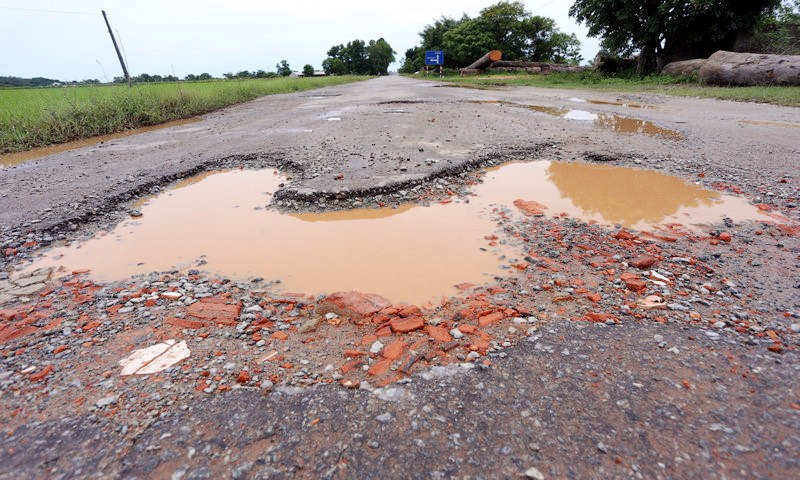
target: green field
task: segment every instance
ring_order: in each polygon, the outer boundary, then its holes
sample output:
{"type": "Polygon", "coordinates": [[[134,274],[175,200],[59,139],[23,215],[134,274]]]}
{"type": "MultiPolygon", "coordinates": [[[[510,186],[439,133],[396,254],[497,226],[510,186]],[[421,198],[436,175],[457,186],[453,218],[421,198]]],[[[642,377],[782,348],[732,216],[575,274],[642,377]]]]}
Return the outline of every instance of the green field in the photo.
{"type": "Polygon", "coordinates": [[[674,77],[657,75],[643,78],[636,77],[628,78],[605,77],[593,72],[581,73],[554,73],[549,75],[511,74],[497,74],[463,77],[455,76],[445,76],[444,81],[453,83],[488,87],[495,86],[530,86],[546,88],[581,89],[609,92],[658,93],[680,96],[721,99],[737,101],[746,101],[788,106],[800,106],[800,87],[792,86],[727,87],[703,85],[694,77],[674,77]]]}
{"type": "Polygon", "coordinates": [[[110,85],[16,89],[0,89],[0,153],[18,152],[37,147],[126,130],[190,117],[266,95],[301,91],[362,80],[370,77],[337,76],[308,78],[283,78],[141,84],[129,89],[127,85],[110,85]]]}

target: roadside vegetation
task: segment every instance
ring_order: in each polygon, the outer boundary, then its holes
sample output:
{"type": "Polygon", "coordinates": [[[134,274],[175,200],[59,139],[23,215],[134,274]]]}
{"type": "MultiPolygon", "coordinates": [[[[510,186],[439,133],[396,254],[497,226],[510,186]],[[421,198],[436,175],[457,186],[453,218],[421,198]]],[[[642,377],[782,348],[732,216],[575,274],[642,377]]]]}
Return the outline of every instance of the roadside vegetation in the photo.
{"type": "MultiPolygon", "coordinates": [[[[548,88],[594,90],[605,92],[628,92],[659,93],[678,96],[721,99],[736,101],[767,103],[778,105],[800,107],[800,86],[768,86],[730,87],[706,85],[702,84],[696,75],[690,76],[676,76],[654,75],[643,77],[632,75],[627,77],[607,76],[597,72],[589,71],[577,73],[554,73],[547,75],[533,75],[524,73],[514,74],[503,73],[461,77],[456,73],[445,76],[442,80],[453,84],[491,87],[496,86],[528,86],[548,88]]],[[[432,76],[428,78],[439,78],[432,76]]]]}
{"type": "Polygon", "coordinates": [[[131,88],[126,85],[113,84],[70,87],[34,88],[0,88],[0,153],[8,153],[105,134],[113,133],[190,117],[267,95],[302,91],[362,80],[369,77],[351,76],[333,76],[335,77],[242,79],[199,82],[179,82],[138,84],[131,88]]]}

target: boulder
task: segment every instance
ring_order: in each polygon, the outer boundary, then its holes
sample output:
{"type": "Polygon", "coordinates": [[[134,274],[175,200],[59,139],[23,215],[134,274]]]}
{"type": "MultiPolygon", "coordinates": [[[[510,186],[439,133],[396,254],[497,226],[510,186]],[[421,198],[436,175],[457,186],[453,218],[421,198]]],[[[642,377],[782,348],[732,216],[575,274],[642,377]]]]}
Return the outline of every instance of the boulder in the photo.
{"type": "Polygon", "coordinates": [[[665,75],[679,76],[684,75],[691,75],[699,72],[700,68],[706,63],[707,59],[692,59],[690,60],[678,61],[669,63],[662,69],[661,73],[665,75]]]}
{"type": "Polygon", "coordinates": [[[728,85],[800,85],[800,55],[775,55],[716,51],[700,69],[699,73],[702,80],[709,84],[728,85]]]}

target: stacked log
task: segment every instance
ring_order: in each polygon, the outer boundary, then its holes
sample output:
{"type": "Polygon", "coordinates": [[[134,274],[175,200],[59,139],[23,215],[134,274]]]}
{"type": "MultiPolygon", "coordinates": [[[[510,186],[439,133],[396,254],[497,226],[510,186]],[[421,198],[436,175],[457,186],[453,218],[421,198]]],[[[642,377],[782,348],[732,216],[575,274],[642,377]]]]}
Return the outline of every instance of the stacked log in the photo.
{"type": "Polygon", "coordinates": [[[675,76],[684,75],[690,75],[698,72],[706,62],[706,59],[693,59],[691,60],[678,61],[669,63],[662,69],[661,73],[665,75],[671,75],[675,76]]]}
{"type": "Polygon", "coordinates": [[[502,52],[498,50],[492,50],[465,68],[460,69],[460,74],[463,76],[483,73],[488,66],[497,61],[501,60],[502,56],[502,52]]]}
{"type": "Polygon", "coordinates": [[[494,71],[513,72],[525,72],[533,74],[547,74],[555,72],[580,72],[586,70],[586,67],[582,67],[574,65],[564,64],[556,64],[544,62],[514,61],[498,61],[490,65],[489,69],[494,71]]]}
{"type": "Polygon", "coordinates": [[[800,55],[774,55],[717,51],[705,63],[699,70],[701,79],[708,83],[722,85],[800,85],[800,55]]]}

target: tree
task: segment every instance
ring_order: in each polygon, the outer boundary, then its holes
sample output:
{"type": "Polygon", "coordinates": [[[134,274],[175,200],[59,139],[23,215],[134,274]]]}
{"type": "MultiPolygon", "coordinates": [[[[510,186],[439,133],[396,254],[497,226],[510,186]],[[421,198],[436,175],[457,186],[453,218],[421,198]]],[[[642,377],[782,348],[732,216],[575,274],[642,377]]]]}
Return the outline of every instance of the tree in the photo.
{"type": "Polygon", "coordinates": [[[557,28],[553,19],[540,16],[534,16],[525,10],[524,3],[517,1],[513,2],[503,1],[482,10],[477,18],[469,20],[462,20],[459,25],[445,33],[443,39],[446,53],[463,66],[470,63],[490,50],[502,50],[504,59],[511,60],[544,61],[580,61],[579,50],[580,44],[575,36],[562,33],[557,28]]]}
{"type": "Polygon", "coordinates": [[[380,38],[376,41],[370,40],[367,50],[367,62],[369,66],[369,74],[374,75],[384,75],[388,74],[388,66],[395,61],[394,52],[391,46],[382,38],[380,38]]]}
{"type": "Polygon", "coordinates": [[[766,15],[759,21],[751,35],[740,39],[736,46],[738,50],[757,53],[788,55],[800,55],[800,0],[784,0],[774,15],[766,15]]]}
{"type": "Polygon", "coordinates": [[[382,37],[377,40],[370,40],[368,45],[362,40],[356,39],[350,42],[346,46],[341,44],[332,46],[327,53],[328,57],[322,62],[323,70],[330,75],[354,74],[361,75],[373,75],[386,74],[389,66],[395,59],[393,49],[382,37]]]}
{"type": "Polygon", "coordinates": [[[315,73],[315,70],[313,66],[309,64],[305,64],[303,68],[303,76],[306,77],[313,77],[315,73]]]}
{"type": "Polygon", "coordinates": [[[554,20],[546,17],[534,16],[525,10],[524,4],[519,1],[502,1],[482,10],[479,16],[473,19],[465,15],[459,20],[443,16],[432,24],[426,26],[420,34],[422,45],[406,51],[405,61],[401,71],[409,73],[424,68],[424,51],[429,50],[445,50],[445,66],[452,68],[466,66],[490,50],[501,50],[505,60],[549,61],[563,63],[578,63],[581,59],[579,52],[580,44],[575,35],[561,32],[556,28],[554,20]]]}
{"type": "Polygon", "coordinates": [[[716,50],[731,48],[739,36],[752,31],[761,17],[774,11],[780,4],[780,0],[576,0],[570,9],[570,15],[588,27],[590,36],[602,37],[604,47],[619,55],[639,54],[638,71],[642,74],[654,71],[666,62],[691,58],[707,57],[716,50]]]}
{"type": "Polygon", "coordinates": [[[285,77],[291,75],[292,71],[287,60],[281,60],[280,63],[276,64],[276,69],[278,74],[285,77]]]}
{"type": "Polygon", "coordinates": [[[198,80],[211,80],[213,77],[208,73],[203,73],[198,76],[198,80]]]}

